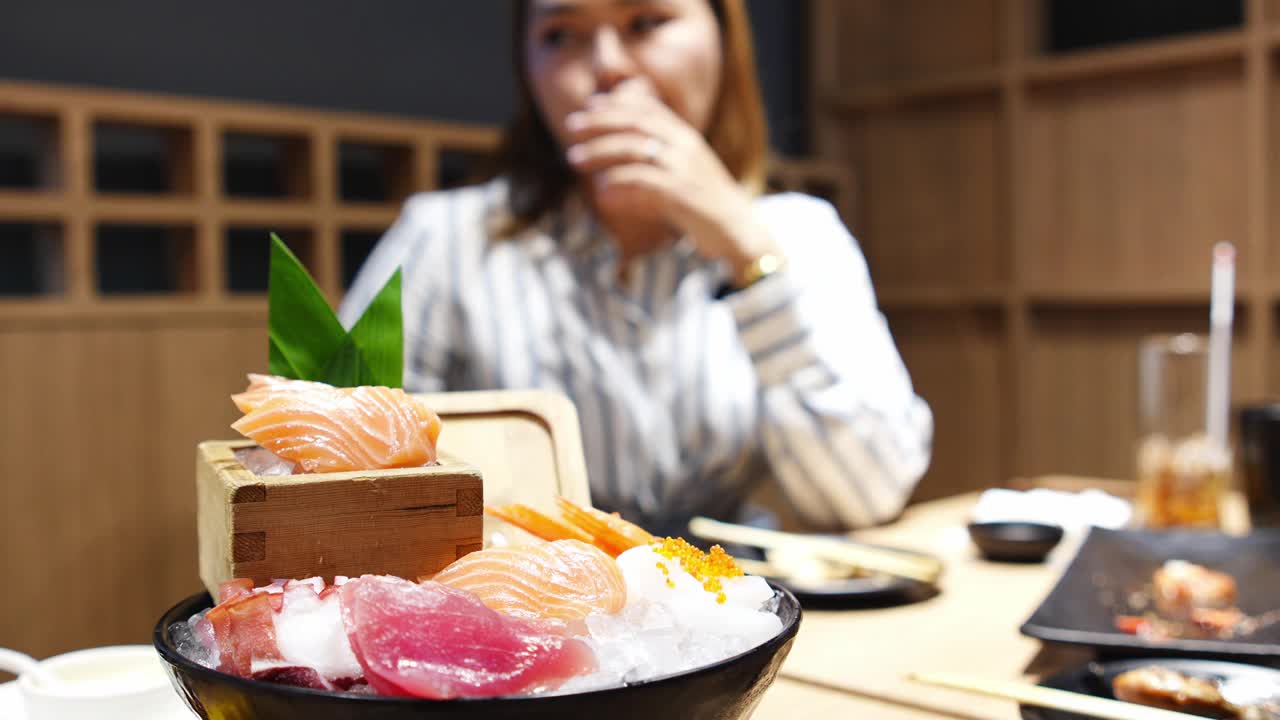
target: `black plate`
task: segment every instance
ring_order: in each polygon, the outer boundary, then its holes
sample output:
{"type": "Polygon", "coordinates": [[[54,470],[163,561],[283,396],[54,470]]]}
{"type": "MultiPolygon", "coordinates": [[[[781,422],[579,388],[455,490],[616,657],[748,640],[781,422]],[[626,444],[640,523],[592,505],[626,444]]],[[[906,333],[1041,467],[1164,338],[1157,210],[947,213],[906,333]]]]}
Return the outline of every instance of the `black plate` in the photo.
{"type": "Polygon", "coordinates": [[[800,605],[785,589],[777,612],[784,627],[780,634],[767,642],[739,655],[699,669],[611,689],[562,696],[489,698],[440,701],[341,694],[279,685],[237,677],[198,665],[176,652],[168,627],[212,606],[208,593],[194,595],[170,609],[157,623],[153,641],[180,696],[200,718],[234,718],[238,720],[347,720],[351,718],[370,720],[529,718],[606,718],[610,720],[651,720],[670,716],[698,720],[739,720],[749,716],[775,677],[794,640],[801,618],[800,605]]]}
{"type": "Polygon", "coordinates": [[[936,596],[939,591],[935,586],[906,578],[878,574],[862,577],[808,583],[782,578],[768,577],[769,583],[788,589],[799,601],[803,607],[815,609],[843,609],[885,607],[920,602],[936,596]]]}
{"type": "MultiPolygon", "coordinates": [[[[1041,685],[1052,688],[1114,699],[1111,687],[1112,680],[1121,673],[1147,666],[1159,665],[1184,674],[1217,680],[1234,679],[1252,676],[1257,680],[1271,682],[1280,687],[1280,670],[1226,662],[1183,659],[1148,658],[1124,660],[1102,663],[1091,663],[1048,678],[1041,685]]],[[[1088,716],[1057,710],[1023,706],[1020,711],[1026,720],[1092,720],[1088,716]]]]}
{"type": "MultiPolygon", "coordinates": [[[[815,609],[859,609],[887,607],[915,603],[930,599],[939,594],[937,586],[906,578],[881,574],[873,574],[867,576],[827,581],[806,582],[778,576],[765,576],[770,583],[787,589],[798,599],[803,607],[815,609]]],[[[741,547],[734,550],[756,559],[764,560],[767,556],[757,547],[741,547]]],[[[876,546],[925,558],[933,558],[923,553],[880,546],[876,546]]],[[[847,539],[841,534],[818,534],[822,538],[847,539]]]]}
{"type": "Polygon", "coordinates": [[[1238,583],[1238,606],[1251,616],[1280,608],[1280,530],[1257,531],[1246,537],[1191,531],[1166,532],[1127,530],[1093,529],[1055,587],[1020,629],[1024,634],[1047,641],[1094,647],[1104,654],[1121,652],[1128,654],[1256,659],[1280,657],[1280,624],[1271,624],[1248,636],[1227,640],[1185,639],[1153,641],[1115,630],[1114,616],[1131,612],[1126,599],[1149,583],[1153,572],[1168,559],[1182,559],[1233,575],[1238,583]]]}

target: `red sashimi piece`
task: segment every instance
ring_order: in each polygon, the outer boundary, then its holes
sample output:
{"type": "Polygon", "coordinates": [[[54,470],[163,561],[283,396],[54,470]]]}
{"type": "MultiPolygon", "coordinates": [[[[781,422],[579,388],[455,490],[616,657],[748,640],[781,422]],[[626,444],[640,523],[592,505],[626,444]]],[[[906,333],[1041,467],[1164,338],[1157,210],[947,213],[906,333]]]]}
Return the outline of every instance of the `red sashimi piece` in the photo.
{"type": "Polygon", "coordinates": [[[380,694],[438,699],[495,696],[557,688],[568,679],[595,669],[594,654],[584,642],[564,636],[536,623],[502,615],[484,606],[473,594],[432,582],[417,584],[397,577],[367,575],[343,585],[339,591],[343,607],[343,620],[352,647],[370,685],[380,694]]]}
{"type": "Polygon", "coordinates": [[[323,690],[334,690],[335,686],[318,673],[315,669],[297,666],[279,666],[257,671],[252,674],[252,678],[256,680],[295,687],[323,690]]]}
{"type": "Polygon", "coordinates": [[[216,607],[209,612],[207,618],[212,625],[220,654],[219,670],[243,677],[250,677],[253,659],[282,660],[276,640],[274,621],[274,603],[271,594],[259,593],[238,598],[216,607]]]}
{"type": "Polygon", "coordinates": [[[254,585],[252,579],[248,578],[238,578],[225,581],[219,584],[218,593],[218,603],[222,604],[239,597],[252,593],[254,585]]]}

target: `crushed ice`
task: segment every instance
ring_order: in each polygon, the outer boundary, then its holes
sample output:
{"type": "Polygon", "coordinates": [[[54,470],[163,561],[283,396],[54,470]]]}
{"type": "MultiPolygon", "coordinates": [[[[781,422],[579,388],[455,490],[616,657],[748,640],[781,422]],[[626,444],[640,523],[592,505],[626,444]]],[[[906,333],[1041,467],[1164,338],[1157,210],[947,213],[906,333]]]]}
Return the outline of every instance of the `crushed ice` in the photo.
{"type": "Polygon", "coordinates": [[[782,631],[781,619],[775,614],[780,599],[762,578],[748,576],[724,581],[725,603],[720,603],[675,561],[665,561],[648,546],[630,550],[617,558],[628,587],[628,602],[620,614],[588,616],[586,623],[591,636],[585,639],[596,653],[598,667],[596,672],[571,679],[553,694],[577,693],[634,683],[698,668],[725,660],[768,641],[782,631]],[[668,568],[665,574],[658,566],[661,561],[668,568]]]}
{"type": "Polygon", "coordinates": [[[297,473],[297,465],[278,456],[266,449],[258,446],[234,450],[234,454],[237,460],[250,472],[261,477],[293,475],[297,473]]]}
{"type": "Polygon", "coordinates": [[[195,663],[208,668],[216,668],[220,661],[217,644],[212,637],[212,625],[204,620],[207,610],[193,616],[184,622],[173,623],[169,629],[172,641],[179,654],[195,663]]]}

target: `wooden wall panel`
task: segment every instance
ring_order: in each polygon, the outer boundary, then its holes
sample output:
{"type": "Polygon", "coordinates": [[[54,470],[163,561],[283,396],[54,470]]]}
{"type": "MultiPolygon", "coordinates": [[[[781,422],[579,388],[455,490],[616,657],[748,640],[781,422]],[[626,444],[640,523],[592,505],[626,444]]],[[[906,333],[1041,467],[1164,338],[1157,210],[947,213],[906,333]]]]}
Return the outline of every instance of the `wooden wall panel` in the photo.
{"type": "MultiPolygon", "coordinates": [[[[1246,194],[1241,191],[1245,166],[1242,75],[1238,62],[1148,74],[1091,80],[1040,90],[1029,98],[1023,173],[1026,227],[1018,235],[1026,245],[1031,289],[1049,293],[1130,291],[1135,288],[1157,292],[1207,291],[1209,278],[1208,265],[1211,244],[1226,239],[1243,245],[1246,238],[1246,194]]],[[[1241,263],[1254,261],[1242,247],[1241,263]]]]}
{"type": "Polygon", "coordinates": [[[0,436],[5,440],[0,457],[0,558],[0,575],[15,580],[0,598],[0,644],[40,656],[94,645],[147,642],[150,629],[161,612],[178,599],[198,590],[194,521],[194,451],[198,440],[234,436],[227,426],[237,416],[227,396],[244,386],[244,373],[266,367],[265,326],[261,316],[204,327],[136,324],[0,329],[0,377],[14,379],[6,384],[6,402],[0,405],[0,436]]]}
{"type": "Polygon", "coordinates": [[[855,2],[841,1],[831,3],[835,15],[823,22],[832,22],[839,31],[842,52],[837,60],[839,71],[836,76],[842,86],[861,85],[878,85],[994,66],[997,60],[998,41],[995,35],[997,0],[958,0],[950,3],[933,0],[867,0],[855,2]]]}
{"type": "MultiPolygon", "coordinates": [[[[1280,357],[1280,305],[1268,304],[1266,310],[1268,317],[1266,324],[1270,333],[1265,342],[1268,358],[1280,357]]],[[[1274,402],[1280,402],[1280,363],[1274,362],[1266,362],[1265,386],[1257,396],[1251,399],[1255,401],[1267,400],[1274,402]]]]}
{"type": "Polygon", "coordinates": [[[1002,479],[1001,390],[1008,373],[1003,364],[1001,324],[997,313],[980,310],[952,310],[947,312],[925,311],[901,311],[888,313],[890,325],[918,393],[927,399],[934,414],[935,428],[933,460],[913,499],[924,500],[992,486],[1002,479]]]}
{"type": "MultiPolygon", "coordinates": [[[[1265,224],[1273,235],[1280,226],[1280,53],[1270,58],[1267,96],[1262,100],[1266,126],[1263,131],[1266,143],[1263,196],[1265,200],[1265,224]]],[[[1265,287],[1273,292],[1280,291],[1280,237],[1267,237],[1265,265],[1268,282],[1265,287]]],[[[1275,1],[1280,7],[1280,0],[1275,1]]]]}
{"type": "MultiPolygon", "coordinates": [[[[1039,308],[1032,313],[1032,331],[1027,359],[1030,381],[1024,399],[1024,416],[1036,418],[1034,424],[1017,430],[1031,465],[1021,470],[1029,474],[1062,473],[1125,478],[1132,477],[1137,434],[1137,348],[1142,337],[1153,334],[1208,330],[1208,307],[1133,308],[1075,307],[1039,308]]],[[[1238,314],[1233,352],[1234,401],[1254,397],[1259,390],[1239,381],[1254,349],[1242,328],[1248,327],[1247,318],[1238,314]]]]}
{"type": "Polygon", "coordinates": [[[1280,0],[1248,0],[1244,27],[1127,42],[1058,54],[1043,52],[1042,2],[1017,0],[957,4],[876,0],[815,0],[813,60],[819,112],[814,127],[819,153],[850,162],[859,184],[856,227],[897,339],[925,397],[938,408],[936,466],[924,488],[997,485],[1016,475],[1043,473],[1130,475],[1135,434],[1136,342],[1147,333],[1206,331],[1211,245],[1224,240],[1235,242],[1239,258],[1233,397],[1238,404],[1280,394],[1280,280],[1280,247],[1273,228],[1280,226],[1280,39],[1280,0]],[[948,410],[966,404],[975,373],[955,355],[974,341],[942,330],[973,313],[993,318],[982,343],[1002,373],[994,387],[995,404],[973,403],[968,413],[948,410]],[[978,458],[998,457],[987,479],[952,469],[964,450],[947,445],[957,437],[977,448],[978,458]]]}
{"type": "Polygon", "coordinates": [[[857,168],[860,181],[859,217],[852,228],[862,244],[878,288],[888,289],[952,287],[988,287],[1001,281],[1006,274],[997,204],[998,187],[996,145],[997,107],[993,99],[980,98],[963,101],[920,105],[866,117],[850,129],[852,150],[848,160],[857,168]]]}

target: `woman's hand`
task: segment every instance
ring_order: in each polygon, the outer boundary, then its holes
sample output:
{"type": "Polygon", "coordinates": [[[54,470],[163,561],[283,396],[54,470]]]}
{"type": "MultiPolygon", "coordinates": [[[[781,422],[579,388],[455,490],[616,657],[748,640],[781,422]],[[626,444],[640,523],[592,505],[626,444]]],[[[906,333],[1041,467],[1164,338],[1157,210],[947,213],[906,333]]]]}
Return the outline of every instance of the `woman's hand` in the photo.
{"type": "Polygon", "coordinates": [[[585,110],[573,113],[565,121],[573,143],[567,150],[568,161],[578,173],[592,177],[595,200],[602,209],[660,218],[688,234],[698,252],[706,257],[725,260],[736,277],[761,255],[778,252],[776,246],[754,218],[750,196],[731,175],[701,134],[653,95],[626,82],[611,93],[593,97],[585,110]]]}

